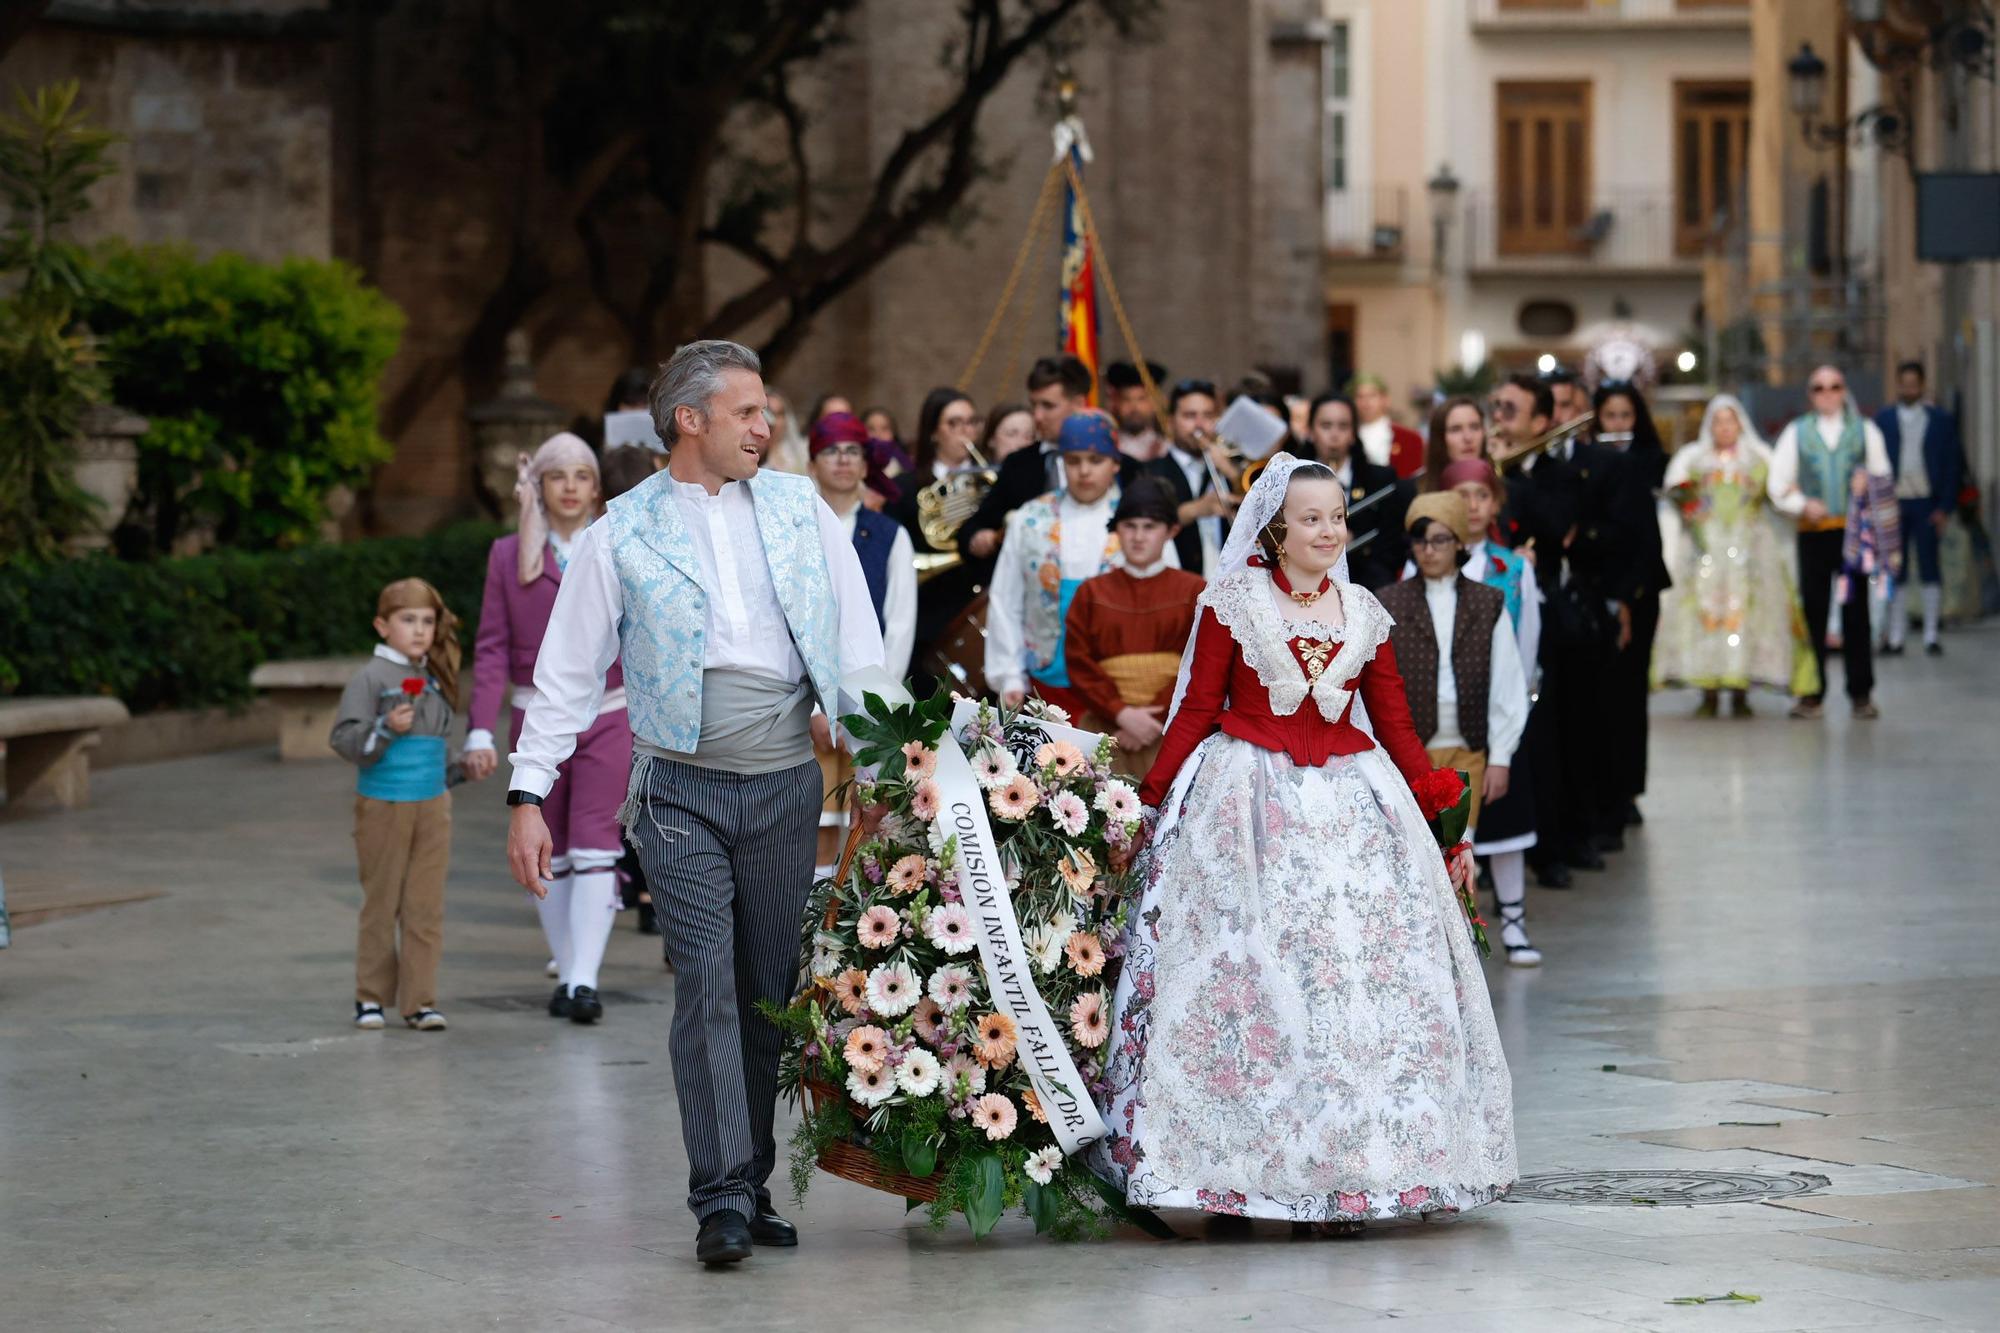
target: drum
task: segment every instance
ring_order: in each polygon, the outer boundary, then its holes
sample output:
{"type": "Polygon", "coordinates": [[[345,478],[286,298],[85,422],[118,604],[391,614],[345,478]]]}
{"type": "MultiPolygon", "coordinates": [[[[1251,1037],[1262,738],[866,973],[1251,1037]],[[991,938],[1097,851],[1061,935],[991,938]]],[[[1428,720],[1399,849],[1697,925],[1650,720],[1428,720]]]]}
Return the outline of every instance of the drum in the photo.
{"type": "Polygon", "coordinates": [[[988,597],[982,592],[959,613],[927,649],[918,665],[921,669],[946,682],[953,691],[973,697],[985,696],[987,688],[983,673],[986,635],[985,627],[988,605],[988,597]]]}

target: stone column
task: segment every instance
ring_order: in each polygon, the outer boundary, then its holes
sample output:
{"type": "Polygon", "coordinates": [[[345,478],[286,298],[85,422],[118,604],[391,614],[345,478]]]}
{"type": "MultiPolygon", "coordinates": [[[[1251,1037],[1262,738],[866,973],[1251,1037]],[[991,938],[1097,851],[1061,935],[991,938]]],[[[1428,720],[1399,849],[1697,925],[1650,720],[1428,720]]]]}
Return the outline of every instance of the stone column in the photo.
{"type": "Polygon", "coordinates": [[[473,434],[476,487],[485,506],[502,520],[512,522],[516,516],[515,488],[518,455],[532,452],[550,436],[568,427],[572,415],[569,411],[536,395],[530,343],[526,330],[516,328],[506,339],[506,360],[500,392],[493,398],[470,408],[467,414],[473,434]]]}
{"type": "Polygon", "coordinates": [[[65,544],[68,554],[76,555],[109,547],[112,531],[123,517],[138,488],[138,437],[148,429],[148,420],[113,405],[97,403],[86,412],[74,450],[73,475],[76,483],[100,505],[88,528],[71,536],[65,544]]]}

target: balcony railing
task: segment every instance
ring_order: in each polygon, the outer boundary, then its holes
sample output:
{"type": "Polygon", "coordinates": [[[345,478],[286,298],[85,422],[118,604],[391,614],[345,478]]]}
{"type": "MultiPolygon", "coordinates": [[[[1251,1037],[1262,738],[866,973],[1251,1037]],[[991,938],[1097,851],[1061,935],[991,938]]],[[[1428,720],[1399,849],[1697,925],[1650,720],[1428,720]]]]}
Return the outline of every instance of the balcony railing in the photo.
{"type": "Polygon", "coordinates": [[[1461,215],[1463,233],[1449,241],[1473,272],[1501,270],[1580,272],[1622,271],[1672,273],[1695,271],[1705,247],[1727,232],[1728,218],[1711,218],[1692,226],[1679,214],[1679,202],[1671,191],[1609,190],[1596,192],[1586,207],[1565,211],[1533,193],[1516,208],[1505,208],[1491,191],[1470,192],[1461,215]]]}
{"type": "Polygon", "coordinates": [[[1366,185],[1325,193],[1325,237],[1328,254],[1334,258],[1370,260],[1401,260],[1411,243],[1413,219],[1409,207],[1409,191],[1402,185],[1366,185]]]}
{"type": "Polygon", "coordinates": [[[1491,31],[1569,29],[1597,27],[1721,28],[1748,28],[1750,20],[1751,0],[1471,0],[1472,21],[1476,29],[1491,31]]]}

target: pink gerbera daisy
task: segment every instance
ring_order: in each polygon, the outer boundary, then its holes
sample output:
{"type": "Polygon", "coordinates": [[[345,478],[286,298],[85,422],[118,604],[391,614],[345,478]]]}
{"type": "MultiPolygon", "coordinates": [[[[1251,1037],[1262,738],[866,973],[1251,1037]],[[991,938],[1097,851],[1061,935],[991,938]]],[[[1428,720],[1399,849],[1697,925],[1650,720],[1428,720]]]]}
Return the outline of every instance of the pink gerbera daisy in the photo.
{"type": "Polygon", "coordinates": [[[931,911],[925,919],[925,933],[932,943],[949,955],[957,956],[971,951],[976,944],[970,915],[962,905],[949,904],[931,911]]]}
{"type": "Polygon", "coordinates": [[[1088,764],[1087,758],[1078,747],[1066,741],[1045,742],[1037,751],[1035,761],[1037,768],[1051,768],[1060,777],[1066,777],[1088,764]]]}
{"type": "Polygon", "coordinates": [[[923,1041],[932,1046],[937,1046],[946,1034],[946,1028],[942,1025],[943,1009],[937,1000],[927,997],[918,1002],[912,1016],[913,1030],[923,1041]]]}
{"type": "Polygon", "coordinates": [[[940,796],[938,788],[934,781],[926,779],[917,784],[912,794],[911,801],[912,814],[918,819],[927,823],[936,819],[940,805],[940,796]]]}
{"type": "Polygon", "coordinates": [[[984,790],[991,791],[1004,785],[1014,777],[1018,771],[1016,763],[1011,752],[997,746],[985,746],[973,759],[974,774],[979,786],[984,790]]]}
{"type": "Polygon", "coordinates": [[[844,1058],[851,1069],[864,1072],[880,1071],[885,1066],[889,1047],[888,1033],[872,1024],[855,1028],[848,1036],[843,1053],[844,1058]]]}
{"type": "Polygon", "coordinates": [[[945,1010],[954,1011],[965,1007],[971,1002],[973,979],[969,969],[954,965],[941,968],[932,974],[927,988],[929,997],[945,1010]]]}
{"type": "Polygon", "coordinates": [[[985,1132],[987,1139],[998,1142],[1011,1136],[1018,1122],[1018,1115],[1011,1101],[1002,1094],[990,1093],[978,1098],[974,1105],[972,1114],[974,1123],[985,1132]]]}
{"type": "Polygon", "coordinates": [[[1060,832],[1072,837],[1081,834],[1090,822],[1088,809],[1080,797],[1073,793],[1065,791],[1055,796],[1049,803],[1049,812],[1052,821],[1060,832]]]}
{"type": "Polygon", "coordinates": [[[864,911],[857,924],[857,936],[860,944],[864,949],[878,950],[890,947],[900,938],[900,919],[895,911],[883,905],[875,905],[864,911]]]}
{"type": "Polygon", "coordinates": [[[1106,783],[1096,796],[1095,806],[1113,821],[1124,823],[1139,818],[1141,808],[1136,791],[1124,782],[1114,780],[1106,783]]]}
{"type": "Polygon", "coordinates": [[[906,760],[908,774],[912,782],[928,778],[935,772],[938,761],[937,752],[920,741],[914,740],[901,747],[906,760]]]}
{"type": "Polygon", "coordinates": [[[1003,820],[1015,822],[1025,819],[1038,803],[1039,795],[1035,784],[1024,775],[1017,774],[1004,785],[989,793],[989,804],[995,815],[1003,820]]]}
{"type": "Polygon", "coordinates": [[[911,853],[899,858],[886,874],[884,885],[890,892],[898,895],[912,893],[922,886],[926,871],[926,860],[921,854],[911,853]]]}
{"type": "Polygon", "coordinates": [[[1108,1026],[1101,994],[1094,991],[1078,996],[1072,1005],[1070,1013],[1072,1034],[1080,1045],[1089,1048],[1096,1048],[1104,1043],[1108,1035],[1108,1026]]]}

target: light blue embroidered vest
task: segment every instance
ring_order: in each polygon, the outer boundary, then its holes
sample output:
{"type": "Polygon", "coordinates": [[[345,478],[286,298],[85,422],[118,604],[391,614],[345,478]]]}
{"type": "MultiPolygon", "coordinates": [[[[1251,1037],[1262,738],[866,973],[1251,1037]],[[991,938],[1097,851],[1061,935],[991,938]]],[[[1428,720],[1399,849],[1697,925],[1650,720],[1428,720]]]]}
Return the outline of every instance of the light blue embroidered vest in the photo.
{"type": "MultiPolygon", "coordinates": [[[[623,599],[620,641],[629,719],[636,737],[671,751],[694,753],[700,736],[707,605],[700,561],[687,532],[671,475],[663,470],[609,504],[605,518],[623,599]]],[[[763,550],[786,623],[823,711],[835,713],[840,672],[839,610],[820,535],[817,492],[809,478],[762,470],[747,485],[763,550]]]]}
{"type": "Polygon", "coordinates": [[[1850,410],[1844,414],[1842,431],[1838,441],[1828,442],[1821,437],[1815,415],[1809,411],[1794,422],[1797,447],[1798,486],[1807,498],[1820,500],[1832,516],[1847,516],[1853,474],[1864,466],[1866,458],[1864,418],[1850,410]]]}
{"type": "Polygon", "coordinates": [[[1482,581],[1502,593],[1511,624],[1518,630],[1522,609],[1524,556],[1488,541],[1483,556],[1489,562],[1482,581]]]}
{"type": "MultiPolygon", "coordinates": [[[[1037,497],[1021,508],[1016,530],[1008,534],[1008,541],[1018,544],[1014,557],[1026,560],[1029,577],[1023,619],[1023,636],[1030,674],[1046,683],[1067,686],[1066,664],[1061,660],[1068,606],[1081,580],[1062,580],[1059,573],[1061,561],[1058,526],[1062,490],[1037,497]],[[1045,566],[1058,571],[1051,581],[1040,576],[1045,566]]],[[[1122,565],[1122,554],[1115,554],[1099,564],[1098,574],[1122,565]]],[[[1121,493],[1115,484],[1106,496],[1111,510],[1115,512],[1121,493]]],[[[1115,530],[1106,536],[1115,542],[1115,530]]]]}

